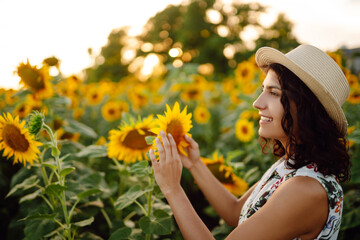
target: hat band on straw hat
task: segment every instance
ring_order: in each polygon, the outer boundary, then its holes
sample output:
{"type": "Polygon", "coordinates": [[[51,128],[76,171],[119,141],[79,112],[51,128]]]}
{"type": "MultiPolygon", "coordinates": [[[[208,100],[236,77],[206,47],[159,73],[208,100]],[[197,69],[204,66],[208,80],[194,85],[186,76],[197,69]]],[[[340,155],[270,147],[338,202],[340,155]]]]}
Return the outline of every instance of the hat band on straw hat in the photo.
{"type": "Polygon", "coordinates": [[[258,65],[264,73],[267,73],[269,65],[273,63],[277,63],[286,67],[301,79],[317,97],[329,115],[334,121],[340,132],[344,135],[346,134],[347,126],[347,121],[344,113],[341,107],[348,97],[350,91],[348,82],[343,72],[333,59],[324,52],[314,46],[308,45],[301,45],[288,53],[284,54],[274,48],[266,47],[259,48],[256,53],[255,58],[258,65]]]}

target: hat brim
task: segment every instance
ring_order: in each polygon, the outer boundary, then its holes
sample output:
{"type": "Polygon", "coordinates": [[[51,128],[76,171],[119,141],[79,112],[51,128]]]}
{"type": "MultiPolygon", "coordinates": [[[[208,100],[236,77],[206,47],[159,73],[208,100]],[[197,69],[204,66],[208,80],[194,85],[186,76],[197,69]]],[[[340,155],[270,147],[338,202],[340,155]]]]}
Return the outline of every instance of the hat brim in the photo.
{"type": "Polygon", "coordinates": [[[267,75],[268,68],[270,64],[275,63],[281,64],[287,68],[301,79],[309,88],[315,95],[324,107],[328,114],[334,121],[338,128],[341,133],[345,136],[347,129],[347,121],[344,113],[341,107],[338,103],[319,81],[318,81],[309,73],[304,70],[294,62],[281,52],[273,48],[267,47],[261,47],[256,53],[255,59],[258,65],[263,72],[267,75]]]}

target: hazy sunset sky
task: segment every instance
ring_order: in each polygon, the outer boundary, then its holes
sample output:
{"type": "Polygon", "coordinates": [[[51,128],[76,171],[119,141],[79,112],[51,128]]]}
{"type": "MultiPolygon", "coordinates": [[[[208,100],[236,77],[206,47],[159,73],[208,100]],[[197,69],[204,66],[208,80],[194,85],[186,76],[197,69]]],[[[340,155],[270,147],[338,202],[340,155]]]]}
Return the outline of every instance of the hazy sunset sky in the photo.
{"type": "MultiPolygon", "coordinates": [[[[55,56],[61,60],[61,71],[66,75],[77,73],[92,63],[87,51],[90,46],[97,54],[101,47],[106,44],[108,36],[112,29],[124,26],[131,26],[133,35],[139,33],[142,27],[149,18],[165,8],[169,4],[180,4],[182,0],[133,0],[129,1],[117,0],[105,0],[99,1],[83,0],[0,0],[0,87],[17,88],[19,79],[13,74],[18,64],[29,59],[31,65],[40,64],[45,57],[55,56]]],[[[260,18],[264,24],[271,24],[278,12],[284,12],[294,24],[294,33],[300,42],[314,45],[326,51],[335,50],[344,45],[349,48],[360,47],[360,0],[269,0],[251,1],[247,0],[241,2],[258,2],[269,7],[268,14],[260,18]]],[[[223,0],[224,3],[228,3],[232,0],[223,0]]]]}

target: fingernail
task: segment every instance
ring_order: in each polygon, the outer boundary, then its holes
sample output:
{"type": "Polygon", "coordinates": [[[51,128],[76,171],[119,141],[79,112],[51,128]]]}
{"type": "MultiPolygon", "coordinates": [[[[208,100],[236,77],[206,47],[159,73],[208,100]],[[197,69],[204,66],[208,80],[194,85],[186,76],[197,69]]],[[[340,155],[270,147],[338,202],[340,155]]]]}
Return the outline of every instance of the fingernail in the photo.
{"type": "Polygon", "coordinates": [[[165,133],[162,129],[160,132],[161,134],[165,134],[165,133]]]}
{"type": "Polygon", "coordinates": [[[171,137],[172,137],[171,133],[168,133],[168,136],[171,137]]]}

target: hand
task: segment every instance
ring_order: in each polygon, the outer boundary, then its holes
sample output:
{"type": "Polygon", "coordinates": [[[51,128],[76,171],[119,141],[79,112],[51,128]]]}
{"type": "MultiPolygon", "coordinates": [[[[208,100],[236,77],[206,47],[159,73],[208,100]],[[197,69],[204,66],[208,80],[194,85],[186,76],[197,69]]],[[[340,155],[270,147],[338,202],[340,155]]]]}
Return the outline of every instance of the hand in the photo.
{"type": "Polygon", "coordinates": [[[180,182],[182,170],[182,165],[175,141],[171,135],[171,134],[166,135],[162,130],[160,134],[163,144],[160,142],[159,137],[155,139],[159,154],[159,161],[157,161],[152,148],[149,152],[150,157],[154,171],[156,181],[158,184],[165,197],[170,194],[175,190],[180,187],[181,188],[180,182]]]}
{"type": "Polygon", "coordinates": [[[189,170],[197,163],[201,161],[200,156],[199,146],[197,142],[193,139],[187,135],[185,135],[185,139],[189,144],[189,146],[185,148],[185,150],[188,156],[184,156],[183,154],[180,154],[180,158],[183,165],[183,166],[189,170]]]}

